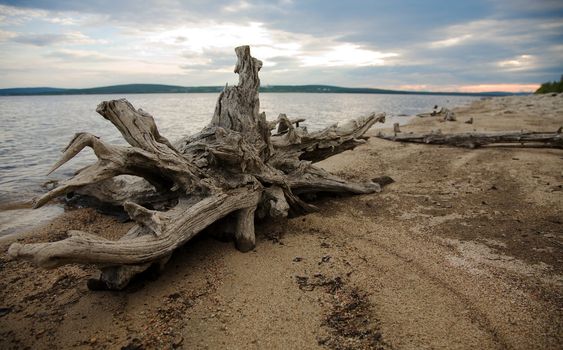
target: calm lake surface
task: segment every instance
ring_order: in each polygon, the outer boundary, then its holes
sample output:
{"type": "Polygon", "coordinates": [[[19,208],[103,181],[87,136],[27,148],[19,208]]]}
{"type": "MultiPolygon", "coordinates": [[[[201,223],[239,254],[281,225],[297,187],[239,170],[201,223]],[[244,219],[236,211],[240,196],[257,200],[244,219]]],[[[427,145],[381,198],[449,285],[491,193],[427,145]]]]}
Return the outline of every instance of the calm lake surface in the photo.
{"type": "MultiPolygon", "coordinates": [[[[58,206],[49,206],[35,211],[19,208],[14,204],[28,201],[45,190],[41,185],[49,180],[58,180],[70,177],[76,170],[96,160],[91,149],[87,149],[47,178],[46,173],[61,155],[60,151],[66,146],[75,133],[85,131],[95,134],[107,142],[117,144],[125,143],[113,125],[95,112],[96,107],[101,101],[122,98],[126,98],[137,108],[141,108],[153,115],[162,135],[173,141],[185,135],[197,132],[209,122],[213,113],[218,93],[204,94],[153,94],[105,95],[25,96],[0,96],[0,205],[0,236],[10,234],[27,228],[41,219],[49,219],[59,214],[63,209],[58,206]]],[[[451,108],[468,103],[478,98],[465,96],[386,95],[382,94],[337,94],[265,93],[260,95],[261,110],[265,112],[268,120],[275,120],[279,113],[285,113],[290,117],[300,117],[308,119],[303,125],[310,131],[321,129],[334,123],[374,112],[386,112],[388,117],[385,125],[379,124],[375,127],[389,126],[396,122],[404,124],[415,114],[429,111],[436,105],[451,108]]]]}

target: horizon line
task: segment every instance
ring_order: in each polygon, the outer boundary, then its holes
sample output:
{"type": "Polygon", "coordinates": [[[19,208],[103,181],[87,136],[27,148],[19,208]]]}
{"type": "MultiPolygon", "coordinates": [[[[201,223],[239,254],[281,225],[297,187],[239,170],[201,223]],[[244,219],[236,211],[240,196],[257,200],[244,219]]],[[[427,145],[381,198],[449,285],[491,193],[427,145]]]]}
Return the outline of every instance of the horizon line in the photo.
{"type": "MultiPolygon", "coordinates": [[[[292,88],[309,88],[313,87],[322,88],[333,88],[340,91],[294,91],[297,92],[340,93],[374,93],[381,92],[423,94],[461,94],[465,95],[498,94],[533,94],[541,84],[537,84],[535,89],[526,90],[510,91],[510,89],[490,89],[486,90],[464,89],[460,90],[455,88],[442,90],[424,89],[425,85],[419,85],[421,89],[398,88],[360,87],[356,87],[322,84],[264,84],[260,86],[261,89],[292,88]],[[344,90],[364,90],[362,91],[342,91],[344,90]]],[[[124,84],[104,85],[91,87],[69,88],[46,86],[33,86],[0,88],[0,94],[8,95],[8,90],[24,90],[45,89],[45,91],[37,92],[22,92],[22,94],[29,95],[72,94],[75,90],[77,95],[86,93],[90,90],[106,89],[122,87],[139,87],[146,86],[191,89],[214,89],[218,90],[223,89],[225,85],[197,85],[189,86],[155,83],[128,83],[124,84]]],[[[169,91],[169,93],[196,93],[199,91],[169,91]]],[[[505,87],[507,84],[489,84],[485,86],[493,87],[491,86],[505,87]]],[[[148,91],[139,91],[137,92],[122,92],[125,93],[159,93],[148,91]]],[[[276,91],[279,92],[292,92],[290,91],[276,91]]],[[[266,93],[275,91],[263,91],[266,93]]]]}

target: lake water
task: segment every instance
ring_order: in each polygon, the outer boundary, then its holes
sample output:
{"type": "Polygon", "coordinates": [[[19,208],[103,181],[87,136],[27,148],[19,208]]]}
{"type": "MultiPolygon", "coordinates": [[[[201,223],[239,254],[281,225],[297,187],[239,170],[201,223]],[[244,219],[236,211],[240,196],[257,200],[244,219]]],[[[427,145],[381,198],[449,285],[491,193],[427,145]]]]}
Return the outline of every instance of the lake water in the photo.
{"type": "MultiPolygon", "coordinates": [[[[51,218],[63,210],[57,206],[50,206],[34,211],[19,208],[14,204],[31,200],[35,196],[45,191],[41,185],[49,180],[69,178],[77,169],[95,161],[94,153],[87,149],[47,178],[46,173],[61,155],[60,151],[66,146],[75,133],[85,131],[95,134],[110,143],[123,144],[123,139],[113,125],[95,112],[96,106],[102,101],[126,97],[137,108],[141,108],[153,115],[162,135],[173,141],[185,135],[197,132],[209,122],[213,113],[218,93],[204,94],[157,94],[101,95],[33,96],[0,96],[0,197],[0,236],[13,233],[24,229],[41,218],[51,218]]],[[[317,130],[334,123],[374,112],[386,112],[388,116],[386,126],[398,122],[404,125],[414,114],[430,111],[435,105],[453,108],[473,101],[477,97],[459,96],[395,95],[373,94],[314,94],[292,93],[265,93],[260,95],[261,110],[265,112],[268,120],[275,120],[279,113],[286,113],[290,118],[299,117],[308,119],[303,125],[310,131],[317,130]]]]}

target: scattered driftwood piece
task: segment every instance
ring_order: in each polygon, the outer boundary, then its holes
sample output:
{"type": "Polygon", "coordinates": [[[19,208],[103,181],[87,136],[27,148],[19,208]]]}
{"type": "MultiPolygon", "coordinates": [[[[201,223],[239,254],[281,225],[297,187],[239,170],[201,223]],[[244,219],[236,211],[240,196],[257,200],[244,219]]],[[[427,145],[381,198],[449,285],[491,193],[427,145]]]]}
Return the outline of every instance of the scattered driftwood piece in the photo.
{"type": "Polygon", "coordinates": [[[52,268],[68,263],[95,264],[101,268],[101,277],[88,283],[94,289],[123,289],[135,275],[154,265],[162,267],[174,251],[207,227],[220,228],[225,232],[231,232],[237,248],[242,251],[252,250],[255,245],[254,221],[255,215],[265,219],[280,220],[290,215],[316,210],[315,206],[305,202],[300,196],[323,192],[362,194],[380,191],[380,185],[371,181],[350,183],[312,164],[366,142],[365,132],[375,123],[385,121],[385,114],[374,114],[332,126],[311,134],[297,125],[304,119],[290,119],[282,113],[275,122],[268,122],[264,113],[259,112],[259,72],[263,63],[252,57],[248,46],[235,48],[237,60],[234,72],[239,74],[239,85],[227,87],[221,92],[210,124],[199,133],[172,143],[160,134],[152,116],[146,112],[135,108],[125,99],[102,102],[96,111],[117,128],[130,147],[110,145],[88,132],[75,135],[52,170],[56,170],[86,147],[92,148],[98,159],[96,163],[78,171],[74,177],[62,182],[33,202],[36,208],[59,196],[72,192],[95,197],[99,201],[122,206],[136,225],[121,239],[113,241],[82,231],[71,231],[69,237],[58,242],[25,244],[13,243],[8,253],[15,258],[26,258],[43,267],[52,268]],[[278,125],[277,134],[271,134],[278,125]]]}
{"type": "Polygon", "coordinates": [[[399,123],[395,123],[393,125],[393,129],[395,134],[396,136],[396,134],[401,132],[399,123]]]}
{"type": "Polygon", "coordinates": [[[443,110],[443,116],[444,114],[443,120],[446,121],[456,121],[457,119],[454,112],[448,109],[444,108],[440,111],[442,112],[443,110]]]}
{"type": "Polygon", "coordinates": [[[437,110],[438,106],[434,106],[434,110],[433,111],[429,113],[425,113],[417,114],[418,117],[442,117],[444,121],[454,121],[456,120],[455,113],[447,108],[443,107],[438,111],[437,110]]]}
{"type": "Polygon", "coordinates": [[[439,131],[427,134],[411,134],[391,135],[385,135],[380,132],[376,137],[388,140],[402,142],[406,142],[447,145],[470,148],[476,148],[484,146],[490,146],[511,145],[519,147],[534,147],[563,148],[563,134],[560,132],[527,132],[523,131],[517,132],[462,133],[456,134],[444,134],[439,131]]]}

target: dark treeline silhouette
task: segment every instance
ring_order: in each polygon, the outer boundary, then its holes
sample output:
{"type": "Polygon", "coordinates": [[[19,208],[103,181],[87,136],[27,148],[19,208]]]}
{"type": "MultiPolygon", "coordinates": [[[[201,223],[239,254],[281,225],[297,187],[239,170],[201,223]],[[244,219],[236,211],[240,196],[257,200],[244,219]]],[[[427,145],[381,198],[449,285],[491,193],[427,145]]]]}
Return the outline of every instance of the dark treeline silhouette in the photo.
{"type": "Polygon", "coordinates": [[[556,81],[543,83],[538,90],[536,90],[535,94],[550,93],[558,93],[563,92],[563,75],[562,75],[559,82],[556,81]]]}

